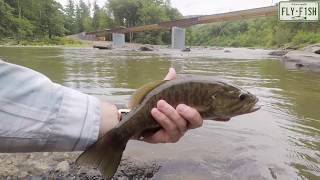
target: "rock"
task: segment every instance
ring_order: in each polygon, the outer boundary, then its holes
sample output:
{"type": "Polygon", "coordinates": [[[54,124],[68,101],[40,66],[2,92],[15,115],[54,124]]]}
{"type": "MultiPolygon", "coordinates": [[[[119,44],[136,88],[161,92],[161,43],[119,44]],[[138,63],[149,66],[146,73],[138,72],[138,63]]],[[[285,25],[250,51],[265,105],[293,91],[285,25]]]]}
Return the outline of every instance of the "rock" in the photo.
{"type": "Polygon", "coordinates": [[[185,48],[180,51],[184,52],[190,52],[191,50],[191,48],[185,48]]]}
{"type": "Polygon", "coordinates": [[[43,172],[48,170],[49,168],[48,164],[47,164],[43,162],[35,162],[35,166],[34,164],[35,168],[34,166],[35,170],[36,170],[40,172],[43,172]]]}
{"type": "Polygon", "coordinates": [[[111,50],[112,48],[112,46],[110,45],[104,46],[98,45],[94,45],[93,48],[96,48],[102,50],[111,50]]]}
{"type": "Polygon", "coordinates": [[[100,172],[99,171],[94,169],[90,169],[90,170],[86,172],[87,176],[92,177],[101,175],[100,174],[100,172]]]}
{"type": "Polygon", "coordinates": [[[61,162],[57,165],[56,170],[62,172],[68,172],[70,170],[70,166],[68,162],[67,161],[63,161],[61,162]]]}
{"type": "Polygon", "coordinates": [[[220,47],[214,47],[210,48],[210,50],[224,50],[224,48],[220,47]]]}
{"type": "Polygon", "coordinates": [[[303,47],[303,51],[317,54],[320,54],[320,44],[316,44],[308,46],[304,48],[303,47]]]}
{"type": "Polygon", "coordinates": [[[19,172],[18,178],[21,179],[25,179],[29,174],[27,172],[21,171],[23,172],[19,172]]]}
{"type": "Polygon", "coordinates": [[[292,51],[286,54],[283,58],[286,61],[296,62],[298,63],[302,62],[313,63],[318,63],[320,66],[320,54],[319,54],[308,52],[296,50],[297,51],[292,51]]]}
{"type": "Polygon", "coordinates": [[[229,50],[225,50],[224,53],[231,53],[231,51],[229,50]]]}
{"type": "Polygon", "coordinates": [[[130,178],[126,177],[121,176],[123,177],[118,177],[117,180],[128,180],[130,178]]]}
{"type": "Polygon", "coordinates": [[[298,50],[299,48],[299,46],[295,45],[287,45],[282,49],[285,50],[298,50]]]}
{"type": "Polygon", "coordinates": [[[12,160],[8,159],[4,162],[4,163],[8,164],[6,165],[13,164],[12,160]]]}
{"type": "Polygon", "coordinates": [[[289,52],[286,50],[276,50],[278,51],[273,51],[269,53],[268,54],[268,55],[275,56],[283,56],[289,52]]]}
{"type": "Polygon", "coordinates": [[[146,46],[142,46],[138,49],[141,51],[154,51],[153,47],[148,45],[144,45],[146,46]]]}
{"type": "Polygon", "coordinates": [[[320,71],[320,54],[318,54],[310,52],[298,50],[294,51],[292,51],[287,53],[287,54],[282,57],[283,62],[288,64],[289,63],[293,63],[296,68],[301,68],[310,70],[315,71],[320,71]]]}

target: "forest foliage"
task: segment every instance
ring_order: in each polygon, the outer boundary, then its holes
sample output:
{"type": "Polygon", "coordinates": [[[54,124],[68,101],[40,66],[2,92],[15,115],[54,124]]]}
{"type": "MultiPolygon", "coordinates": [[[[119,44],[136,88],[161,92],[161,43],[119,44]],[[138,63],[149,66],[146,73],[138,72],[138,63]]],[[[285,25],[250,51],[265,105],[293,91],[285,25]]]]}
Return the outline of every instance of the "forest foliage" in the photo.
{"type": "MultiPolygon", "coordinates": [[[[96,2],[92,4],[83,0],[78,1],[72,0],[68,0],[67,6],[63,6],[58,2],[54,0],[0,0],[0,41],[4,41],[12,39],[20,43],[34,42],[55,43],[62,39],[61,37],[82,32],[87,32],[116,27],[121,26],[132,26],[153,23],[181,18],[182,16],[177,9],[171,7],[169,0],[109,0],[103,7],[99,7],[96,2]]],[[[139,35],[135,41],[139,41],[139,37],[148,37],[146,38],[140,38],[140,42],[146,42],[159,44],[164,43],[169,36],[168,32],[158,31],[160,32],[143,33],[139,35]]]]}
{"type": "MultiPolygon", "coordinates": [[[[55,0],[0,0],[0,41],[4,42],[12,40],[20,44],[53,44],[76,43],[76,42],[62,37],[82,32],[87,32],[122,26],[128,27],[133,26],[142,25],[183,18],[180,12],[171,6],[170,0],[107,0],[104,6],[100,7],[95,2],[91,4],[83,0],[68,0],[67,5],[63,6],[55,0]]],[[[279,22],[276,17],[273,18],[263,18],[205,25],[200,25],[187,28],[186,37],[187,45],[235,46],[233,47],[265,47],[300,46],[306,44],[320,42],[320,23],[287,23],[279,22]]],[[[170,30],[163,30],[159,31],[136,33],[134,34],[133,42],[153,44],[170,44],[171,38],[170,30]]]]}
{"type": "Polygon", "coordinates": [[[264,18],[245,20],[234,22],[230,22],[208,25],[201,25],[188,28],[186,35],[187,44],[192,45],[223,46],[230,47],[301,47],[309,44],[320,43],[320,23],[313,22],[305,23],[279,22],[277,17],[267,17],[269,18],[264,18]]]}

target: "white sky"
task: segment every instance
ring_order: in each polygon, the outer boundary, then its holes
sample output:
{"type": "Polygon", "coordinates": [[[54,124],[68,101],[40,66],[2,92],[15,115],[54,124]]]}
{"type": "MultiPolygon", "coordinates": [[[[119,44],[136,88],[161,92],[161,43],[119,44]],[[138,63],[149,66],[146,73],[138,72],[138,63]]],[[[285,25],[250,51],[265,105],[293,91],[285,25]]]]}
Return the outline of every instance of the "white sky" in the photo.
{"type": "MultiPolygon", "coordinates": [[[[276,3],[280,1],[281,0],[171,0],[171,2],[172,6],[176,8],[184,15],[204,15],[213,14],[232,11],[239,10],[255,8],[260,7],[269,6],[276,3]]],[[[96,0],[99,5],[101,6],[105,4],[106,0],[96,0]]],[[[67,0],[55,0],[57,1],[64,5],[66,4],[67,0]]],[[[95,0],[84,0],[85,2],[88,1],[92,2],[95,0]]],[[[74,1],[78,1],[80,0],[76,0],[74,1]]]]}

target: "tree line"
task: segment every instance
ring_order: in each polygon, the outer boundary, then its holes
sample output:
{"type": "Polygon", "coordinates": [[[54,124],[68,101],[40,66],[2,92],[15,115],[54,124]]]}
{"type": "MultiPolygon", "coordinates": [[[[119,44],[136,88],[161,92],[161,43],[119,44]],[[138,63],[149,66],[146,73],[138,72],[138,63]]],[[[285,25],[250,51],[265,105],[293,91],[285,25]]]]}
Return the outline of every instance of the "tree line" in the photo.
{"type": "MultiPolygon", "coordinates": [[[[65,7],[54,0],[0,0],[0,40],[6,38],[11,38],[15,40],[32,40],[45,38],[50,39],[67,35],[74,34],[81,32],[86,32],[121,26],[133,26],[159,22],[164,21],[178,19],[182,17],[181,13],[176,9],[171,7],[170,0],[108,0],[104,6],[99,7],[95,1],[93,4],[81,0],[77,3],[73,0],[69,0],[65,7]]],[[[159,31],[146,34],[142,34],[135,39],[139,42],[139,37],[147,36],[146,40],[150,43],[163,43],[169,39],[168,33],[159,31]]]]}
{"type": "MultiPolygon", "coordinates": [[[[82,0],[77,3],[73,0],[68,0],[67,5],[63,6],[54,0],[0,0],[0,42],[9,39],[19,42],[17,43],[44,40],[49,43],[58,43],[59,37],[74,34],[81,32],[87,32],[122,26],[127,27],[155,23],[183,18],[180,12],[171,6],[170,0],[109,0],[101,7],[95,2],[91,4],[82,0]]],[[[209,25],[200,25],[187,28],[186,41],[188,45],[201,45],[222,46],[245,47],[265,47],[300,46],[306,44],[320,42],[320,23],[287,23],[279,22],[276,17],[271,17],[231,22],[209,25]]],[[[138,43],[159,44],[170,44],[171,35],[169,30],[134,33],[133,41],[138,43]]]]}
{"type": "MultiPolygon", "coordinates": [[[[192,45],[224,46],[231,47],[269,47],[274,48],[274,47],[297,48],[302,47],[309,44],[320,43],[320,22],[280,22],[277,17],[269,17],[267,18],[260,18],[245,20],[234,22],[228,22],[210,25],[201,25],[192,27],[187,30],[186,40],[187,44],[192,45]]],[[[302,1],[300,0],[289,0],[292,1],[302,1]]],[[[317,0],[308,0],[311,1],[319,1],[317,0]]]]}
{"type": "Polygon", "coordinates": [[[270,17],[266,18],[262,18],[245,20],[234,22],[228,22],[210,25],[201,25],[192,27],[187,30],[186,39],[187,44],[192,45],[224,46],[229,47],[279,47],[298,48],[309,44],[320,43],[320,23],[316,22],[295,23],[289,22],[280,22],[277,17],[270,17]]]}

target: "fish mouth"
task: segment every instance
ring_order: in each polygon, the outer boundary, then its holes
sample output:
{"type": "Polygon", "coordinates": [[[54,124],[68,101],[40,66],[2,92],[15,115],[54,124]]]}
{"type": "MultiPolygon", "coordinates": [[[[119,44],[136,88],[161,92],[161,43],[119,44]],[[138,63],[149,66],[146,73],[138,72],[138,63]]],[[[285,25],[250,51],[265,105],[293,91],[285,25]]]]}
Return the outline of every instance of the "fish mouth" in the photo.
{"type": "Polygon", "coordinates": [[[257,104],[256,104],[250,109],[249,113],[255,112],[259,110],[261,107],[261,105],[257,104]]]}
{"type": "MultiPolygon", "coordinates": [[[[248,112],[244,113],[243,114],[246,114],[258,111],[261,107],[261,105],[255,104],[248,112]]],[[[230,120],[232,118],[230,117],[220,117],[216,118],[213,120],[218,121],[225,122],[230,120]]],[[[238,114],[238,115],[242,115],[242,114],[238,114]]]]}
{"type": "Polygon", "coordinates": [[[218,121],[225,122],[230,120],[232,118],[228,117],[224,117],[226,118],[216,118],[213,120],[218,121]]]}

